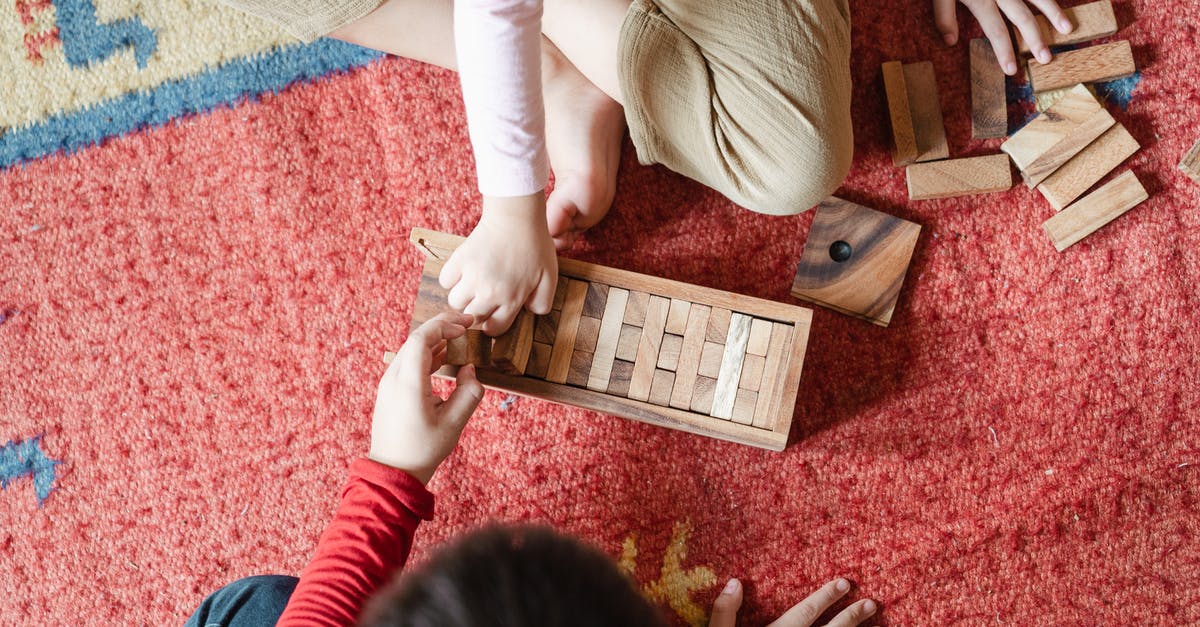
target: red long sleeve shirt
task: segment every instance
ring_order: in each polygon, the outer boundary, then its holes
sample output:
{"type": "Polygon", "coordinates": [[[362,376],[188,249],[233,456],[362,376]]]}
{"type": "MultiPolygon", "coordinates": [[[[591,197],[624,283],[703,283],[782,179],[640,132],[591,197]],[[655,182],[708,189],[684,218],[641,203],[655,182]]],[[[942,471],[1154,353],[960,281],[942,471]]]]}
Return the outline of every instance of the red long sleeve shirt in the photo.
{"type": "Polygon", "coordinates": [[[350,466],[350,478],[343,490],[340,503],[333,519],[321,535],[315,555],[303,572],[278,625],[291,627],[312,625],[331,626],[355,625],[366,603],[376,591],[388,583],[407,560],[415,531],[421,520],[430,520],[433,515],[434,497],[418,480],[404,472],[367,459],[358,459],[350,466]]]}

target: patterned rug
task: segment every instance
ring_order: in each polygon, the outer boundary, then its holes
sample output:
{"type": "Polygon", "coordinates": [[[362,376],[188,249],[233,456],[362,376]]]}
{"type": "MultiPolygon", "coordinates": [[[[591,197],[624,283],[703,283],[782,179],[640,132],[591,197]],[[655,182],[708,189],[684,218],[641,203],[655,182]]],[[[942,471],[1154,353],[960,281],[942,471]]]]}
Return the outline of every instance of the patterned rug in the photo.
{"type": "MultiPolygon", "coordinates": [[[[410,318],[422,258],[406,241],[414,225],[466,234],[478,216],[478,201],[456,76],[448,72],[331,42],[298,45],[267,25],[210,4],[180,0],[2,0],[0,9],[0,517],[0,624],[179,624],[211,589],[248,574],[300,572],[332,510],[349,461],[365,451],[381,352],[400,345],[410,318]]],[[[1054,210],[1021,184],[1004,194],[923,202],[906,201],[904,172],[891,166],[879,67],[884,60],[934,61],[952,155],[995,153],[999,141],[970,141],[967,50],[940,46],[928,1],[853,3],[856,161],[840,195],[924,225],[891,328],[884,329],[817,308],[789,448],[775,453],[491,392],[435,481],[439,516],[418,533],[416,555],[486,519],[542,521],[579,535],[618,559],[675,621],[700,625],[723,581],[735,575],[748,585],[744,624],[764,624],[825,580],[844,575],[882,605],[882,624],[1194,624],[1200,622],[1200,313],[1200,189],[1173,168],[1200,132],[1199,4],[1179,0],[1118,2],[1119,37],[1131,39],[1141,73],[1101,93],[1143,148],[1129,162],[1152,198],[1061,255],[1038,228],[1054,210]]],[[[587,260],[785,302],[812,215],[772,218],[752,214],[661,168],[639,166],[627,144],[614,211],[570,254],[587,260]]],[[[1011,128],[1033,112],[1027,88],[1012,82],[1011,128]]]]}

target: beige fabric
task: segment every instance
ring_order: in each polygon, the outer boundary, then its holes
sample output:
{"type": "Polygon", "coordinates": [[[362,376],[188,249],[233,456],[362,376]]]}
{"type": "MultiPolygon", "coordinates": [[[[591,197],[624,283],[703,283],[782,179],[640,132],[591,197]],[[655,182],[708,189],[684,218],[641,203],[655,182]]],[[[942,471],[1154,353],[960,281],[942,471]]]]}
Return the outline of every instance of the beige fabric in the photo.
{"type": "Polygon", "coordinates": [[[224,4],[252,14],[277,24],[294,36],[306,42],[313,40],[369,14],[382,4],[385,0],[219,0],[224,4]]]}
{"type": "Polygon", "coordinates": [[[748,209],[771,214],[795,214],[814,206],[838,188],[849,169],[853,147],[850,113],[851,85],[849,70],[850,18],[846,0],[634,0],[621,30],[619,73],[629,127],[641,163],[658,163],[716,189],[748,209]]]}

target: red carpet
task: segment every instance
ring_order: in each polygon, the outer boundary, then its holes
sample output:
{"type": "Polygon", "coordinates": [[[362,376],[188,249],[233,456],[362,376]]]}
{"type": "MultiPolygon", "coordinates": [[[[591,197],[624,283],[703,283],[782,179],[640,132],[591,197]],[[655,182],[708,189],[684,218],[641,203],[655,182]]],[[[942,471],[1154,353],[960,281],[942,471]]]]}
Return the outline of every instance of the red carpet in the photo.
{"type": "MultiPolygon", "coordinates": [[[[638,581],[674,590],[668,613],[683,619],[708,606],[727,577],[738,576],[749,586],[743,624],[764,624],[830,577],[847,576],[881,604],[883,624],[1200,624],[1200,312],[1200,189],[1173,168],[1200,132],[1200,66],[1196,62],[1200,7],[1191,1],[1120,3],[1118,14],[1143,72],[1128,108],[1110,107],[1144,147],[1130,162],[1152,199],[1061,255],[1038,228],[1053,210],[1025,186],[991,196],[908,203],[903,171],[890,165],[878,64],[891,58],[935,62],[953,155],[994,153],[999,141],[969,142],[967,52],[938,45],[927,0],[899,7],[884,3],[854,5],[856,161],[841,194],[925,226],[891,328],[884,329],[817,308],[790,446],[780,455],[559,406],[490,393],[436,480],[439,517],[419,532],[417,553],[486,519],[547,521],[634,563],[638,581]],[[662,570],[679,558],[683,573],[662,570]]],[[[252,573],[300,571],[332,510],[349,461],[364,452],[382,350],[398,346],[408,326],[421,257],[405,240],[414,225],[466,234],[478,213],[456,77],[407,61],[386,59],[364,69],[107,142],[99,147],[0,171],[0,442],[32,440],[55,461],[53,490],[40,505],[31,478],[14,478],[0,496],[0,624],[178,624],[218,585],[252,573]]],[[[572,254],[591,261],[784,301],[812,217],[770,218],[754,215],[663,169],[638,167],[627,145],[615,210],[572,254]]]]}

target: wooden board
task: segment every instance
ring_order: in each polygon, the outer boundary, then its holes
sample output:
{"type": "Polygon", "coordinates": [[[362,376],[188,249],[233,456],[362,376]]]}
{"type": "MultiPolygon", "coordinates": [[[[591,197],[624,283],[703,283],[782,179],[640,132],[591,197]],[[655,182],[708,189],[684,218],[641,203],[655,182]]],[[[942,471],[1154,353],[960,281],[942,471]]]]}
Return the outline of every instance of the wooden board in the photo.
{"type": "Polygon", "coordinates": [[[921,229],[918,225],[836,197],[829,197],[818,206],[798,267],[791,291],[793,296],[887,327],[889,323],[921,229]],[[850,257],[842,262],[835,261],[829,252],[835,242],[844,242],[850,245],[850,257]]]}
{"type": "MultiPolygon", "coordinates": [[[[1056,47],[1085,42],[1115,34],[1119,29],[1111,0],[1100,0],[1098,1],[1064,9],[1066,15],[1073,27],[1071,32],[1067,34],[1059,33],[1042,14],[1036,15],[1037,25],[1043,41],[1048,47],[1056,47]]],[[[1028,44],[1018,29],[1014,27],[1013,32],[1016,41],[1018,54],[1032,54],[1028,44]]]]}
{"type": "Polygon", "coordinates": [[[1148,198],[1147,192],[1132,171],[1127,170],[1109,182],[1052,217],[1043,224],[1043,229],[1050,238],[1056,249],[1060,252],[1094,232],[1148,198]]]}
{"type": "Polygon", "coordinates": [[[972,97],[972,138],[979,139],[1003,137],[1007,135],[1007,118],[1006,77],[1000,66],[990,42],[986,39],[979,38],[970,40],[971,93],[972,97]]]}
{"type": "Polygon", "coordinates": [[[1008,155],[991,155],[914,164],[907,167],[907,183],[910,200],[924,200],[1005,191],[1011,188],[1012,181],[1008,155]]]}
{"type": "Polygon", "coordinates": [[[1198,140],[1185,155],[1179,164],[1179,169],[1196,183],[1200,185],[1200,140],[1198,140]]]}
{"type": "MultiPolygon", "coordinates": [[[[535,341],[525,376],[508,374],[488,364],[478,367],[478,378],[489,388],[609,413],[661,426],[774,450],[783,450],[790,430],[811,322],[811,310],[789,305],[567,259],[559,258],[560,284],[564,286],[560,306],[560,328],[555,329],[553,344],[535,341]],[[733,315],[771,322],[771,337],[760,377],[760,388],[753,400],[754,415],[748,425],[708,415],[712,408],[718,380],[698,375],[700,352],[709,333],[723,326],[722,344],[727,337],[733,315]],[[626,324],[630,296],[638,292],[687,303],[687,319],[681,337],[675,372],[660,368],[651,368],[647,400],[628,399],[640,370],[637,360],[617,360],[609,329],[629,326],[644,334],[652,316],[649,297],[642,328],[626,324]],[[578,348],[588,287],[592,282],[608,287],[594,353],[578,348]],[[607,385],[603,391],[565,384],[568,377],[575,381],[585,366],[589,376],[608,368],[607,385]],[[560,383],[548,379],[558,353],[567,351],[560,383]],[[541,368],[539,362],[545,362],[546,379],[530,375],[541,368]],[[725,311],[720,315],[710,330],[710,312],[725,311]],[[598,363],[611,348],[612,357],[606,366],[598,363]]],[[[412,322],[414,327],[447,308],[445,291],[439,291],[436,270],[463,239],[417,228],[411,238],[428,254],[412,322]]],[[[733,412],[744,420],[749,411],[750,397],[737,388],[733,412]]],[[[455,368],[448,367],[438,372],[438,376],[453,376],[455,368]]]]}
{"type": "Polygon", "coordinates": [[[1111,43],[1092,46],[1057,54],[1050,63],[1044,65],[1032,59],[1028,65],[1029,79],[1034,92],[1038,92],[1056,89],[1082,83],[1109,81],[1131,75],[1137,70],[1130,43],[1124,40],[1111,43]]]}
{"type": "Polygon", "coordinates": [[[1049,109],[1035,117],[1000,146],[1001,150],[1009,155],[1019,170],[1024,170],[1054,146],[1073,133],[1088,119],[1103,108],[1101,104],[1084,85],[1076,85],[1049,109]]]}
{"type": "Polygon", "coordinates": [[[1043,181],[1037,188],[1056,210],[1062,210],[1139,149],[1139,143],[1119,122],[1111,128],[1043,181]]]}
{"type": "Polygon", "coordinates": [[[1031,162],[1021,173],[1027,187],[1034,188],[1114,125],[1117,121],[1102,107],[1086,118],[1072,131],[1031,162]]]}
{"type": "Polygon", "coordinates": [[[933,62],[926,61],[903,65],[906,93],[917,149],[916,162],[944,159],[949,157],[949,153],[933,62]]]}
{"type": "Polygon", "coordinates": [[[893,61],[882,64],[883,78],[893,137],[893,163],[898,166],[913,163],[919,154],[907,91],[903,66],[900,62],[893,61]]]}

